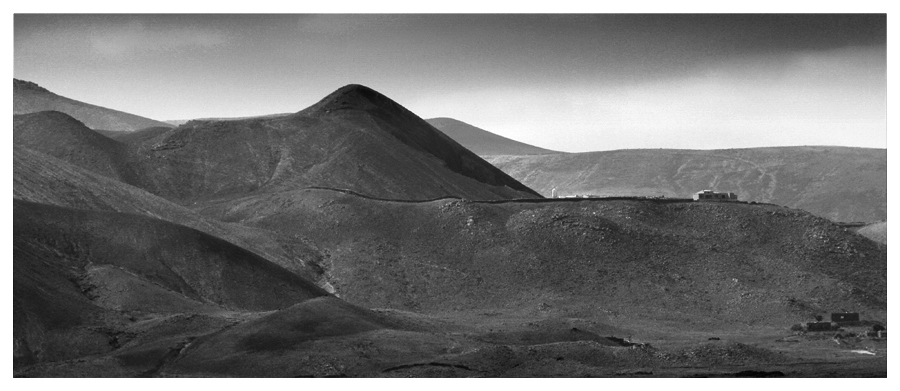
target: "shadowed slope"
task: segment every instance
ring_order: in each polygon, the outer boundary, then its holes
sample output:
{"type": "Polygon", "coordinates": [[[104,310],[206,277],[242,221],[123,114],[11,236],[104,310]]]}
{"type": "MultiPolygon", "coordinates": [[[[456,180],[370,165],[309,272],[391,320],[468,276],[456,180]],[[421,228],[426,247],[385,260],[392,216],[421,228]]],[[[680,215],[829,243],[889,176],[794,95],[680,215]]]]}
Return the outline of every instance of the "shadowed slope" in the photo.
{"type": "Polygon", "coordinates": [[[127,146],[87,128],[84,124],[64,113],[56,111],[44,111],[35,113],[13,116],[13,144],[26,147],[60,159],[95,173],[127,183],[134,183],[137,179],[134,173],[127,165],[128,154],[127,146]]]}
{"type": "Polygon", "coordinates": [[[14,276],[14,358],[20,366],[42,361],[53,361],[110,351],[107,331],[119,335],[126,322],[127,313],[206,312],[217,309],[254,310],[269,310],[287,307],[310,298],[328,295],[325,291],[282,268],[241,248],[193,229],[146,217],[120,213],[79,210],[14,200],[13,272],[14,276]]]}
{"type": "Polygon", "coordinates": [[[387,97],[367,87],[359,85],[349,85],[339,89],[316,104],[299,113],[316,117],[339,117],[356,123],[373,122],[377,128],[392,135],[398,140],[418,151],[424,152],[437,158],[453,172],[470,177],[478,181],[495,186],[505,186],[521,192],[537,194],[490,165],[473,153],[439,131],[422,119],[387,97]]]}
{"type": "Polygon", "coordinates": [[[225,121],[192,121],[175,129],[144,140],[136,145],[144,177],[148,180],[147,189],[156,194],[183,202],[192,202],[316,186],[343,188],[374,196],[408,199],[427,199],[450,195],[476,199],[494,199],[536,197],[535,193],[459,145],[398,104],[366,87],[351,85],[338,90],[306,110],[286,117],[225,121]]]}
{"type": "MultiPolygon", "coordinates": [[[[379,342],[377,338],[353,340],[353,336],[378,330],[395,329],[417,329],[396,319],[354,306],[334,297],[323,297],[306,301],[258,319],[249,321],[219,333],[203,337],[194,342],[165,372],[172,374],[194,374],[236,376],[295,376],[299,374],[313,375],[324,370],[308,364],[312,355],[320,360],[324,357],[329,360],[338,361],[348,356],[359,359],[352,349],[347,349],[347,342],[339,342],[344,339],[370,346],[379,342]]],[[[425,345],[420,348],[434,349],[425,345]]],[[[411,354],[404,359],[416,357],[411,354]]]]}
{"type": "Polygon", "coordinates": [[[376,201],[326,190],[306,190],[250,198],[204,210],[204,214],[228,220],[244,220],[258,227],[308,236],[330,255],[326,273],[340,297],[358,305],[428,311],[443,311],[476,308],[540,308],[542,303],[568,310],[593,312],[598,308],[664,322],[690,318],[703,322],[755,322],[778,324],[839,308],[853,308],[879,317],[886,308],[886,250],[868,239],[805,212],[769,205],[659,201],[607,201],[603,200],[511,202],[492,203],[445,200],[422,203],[376,201]],[[305,227],[293,224],[297,220],[315,222],[305,227]]]}
{"type": "Polygon", "coordinates": [[[604,196],[645,196],[688,197],[695,192],[705,189],[737,193],[741,200],[772,203],[802,209],[834,221],[855,221],[872,222],[886,219],[887,154],[885,149],[811,146],[717,150],[628,150],[532,156],[494,156],[487,158],[491,163],[547,197],[555,187],[560,195],[593,194],[604,196]]]}
{"type": "Polygon", "coordinates": [[[130,131],[155,126],[172,127],[169,124],[131,114],[78,101],[57,95],[31,82],[14,79],[13,98],[14,114],[24,114],[52,110],[65,113],[77,119],[92,129],[99,129],[115,131],[130,131]]]}
{"type": "Polygon", "coordinates": [[[321,289],[280,267],[250,252],[225,241],[193,229],[155,219],[130,214],[79,210],[14,200],[14,239],[24,246],[46,250],[44,259],[57,258],[62,270],[65,263],[70,267],[83,268],[88,264],[113,266],[127,270],[145,279],[197,301],[212,303],[228,308],[266,310],[281,308],[312,297],[327,295],[321,289]]]}
{"type": "Polygon", "coordinates": [[[498,135],[460,121],[450,118],[434,118],[426,120],[428,123],[479,156],[502,155],[528,155],[561,153],[556,151],[540,148],[504,137],[498,135]]]}
{"type": "Polygon", "coordinates": [[[302,240],[259,229],[207,219],[188,209],[141,189],[95,174],[49,156],[18,146],[14,146],[13,163],[13,192],[14,199],[80,209],[138,214],[164,220],[196,229],[229,241],[254,252],[286,268],[312,280],[316,280],[320,274],[318,253],[302,240]]]}

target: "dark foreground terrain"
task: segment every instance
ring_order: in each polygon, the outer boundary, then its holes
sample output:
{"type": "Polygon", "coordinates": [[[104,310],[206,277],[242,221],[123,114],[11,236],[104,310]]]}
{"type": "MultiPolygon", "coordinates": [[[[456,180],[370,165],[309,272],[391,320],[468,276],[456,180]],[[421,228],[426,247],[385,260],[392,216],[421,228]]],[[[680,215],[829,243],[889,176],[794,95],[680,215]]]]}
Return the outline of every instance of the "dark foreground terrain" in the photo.
{"type": "Polygon", "coordinates": [[[136,320],[123,329],[118,345],[109,347],[110,352],[16,368],[14,376],[35,377],[184,377],[660,377],[885,377],[887,373],[887,340],[866,340],[835,343],[831,335],[795,336],[781,329],[745,327],[741,330],[716,330],[642,334],[628,330],[614,328],[591,319],[549,314],[523,314],[498,311],[490,313],[460,313],[444,316],[428,316],[389,310],[363,310],[333,299],[312,299],[276,313],[233,313],[161,316],[136,320]],[[631,342],[622,340],[632,334],[631,342]]]}
{"type": "Polygon", "coordinates": [[[278,265],[195,230],[132,214],[87,211],[15,201],[15,239],[16,376],[188,376],[513,377],[652,376],[801,377],[886,376],[887,339],[862,337],[867,326],[829,332],[794,333],[789,327],[835,308],[859,311],[864,319],[886,325],[886,247],[805,212],[767,205],[611,200],[474,202],[452,199],[422,202],[376,200],[333,190],[309,189],[254,203],[248,200],[205,206],[201,213],[256,227],[303,236],[317,245],[320,284],[329,286],[331,295],[278,265]],[[715,215],[718,229],[706,229],[715,215]],[[254,207],[279,204],[278,210],[254,207]]]}
{"type": "MultiPolygon", "coordinates": [[[[278,117],[224,121],[194,121],[175,128],[150,128],[109,138],[61,112],[44,112],[14,117],[13,202],[13,372],[16,377],[770,377],[886,377],[887,339],[866,334],[874,325],[887,326],[887,246],[848,227],[799,209],[758,202],[700,203],[682,199],[546,199],[476,156],[395,102],[366,87],[350,85],[298,113],[278,117]],[[832,312],[859,312],[862,322],[826,332],[804,332],[801,325],[832,312]]],[[[886,232],[886,224],[872,227],[869,234],[886,232]]]]}

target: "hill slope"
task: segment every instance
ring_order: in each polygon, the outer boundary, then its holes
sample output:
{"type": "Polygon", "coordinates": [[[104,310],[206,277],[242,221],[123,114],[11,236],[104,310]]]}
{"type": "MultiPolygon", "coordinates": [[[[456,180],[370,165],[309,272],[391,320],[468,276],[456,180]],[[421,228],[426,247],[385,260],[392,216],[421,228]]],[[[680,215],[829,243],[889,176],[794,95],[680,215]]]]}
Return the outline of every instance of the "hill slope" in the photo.
{"type": "Polygon", "coordinates": [[[208,219],[186,208],[140,189],[90,172],[54,158],[20,146],[14,146],[13,163],[13,199],[79,209],[136,214],[155,218],[190,227],[226,240],[274,262],[302,276],[314,279],[318,276],[320,256],[310,245],[299,239],[260,229],[208,219]]]}
{"type": "Polygon", "coordinates": [[[131,131],[156,126],[172,127],[169,124],[143,117],[86,103],[75,100],[55,94],[31,82],[14,79],[13,101],[14,107],[13,114],[24,114],[45,111],[57,111],[65,113],[77,119],[92,129],[99,129],[115,131],[131,131]]]}
{"type": "Polygon", "coordinates": [[[817,215],[837,221],[855,221],[872,222],[886,219],[886,171],[887,167],[886,150],[880,149],[816,146],[717,150],[627,150],[534,156],[495,156],[487,158],[494,165],[547,197],[555,187],[560,195],[593,194],[604,196],[645,196],[688,197],[695,192],[705,189],[736,192],[741,200],[773,203],[806,210],[817,215]]]}
{"type": "Polygon", "coordinates": [[[229,310],[269,310],[283,308],[327,293],[314,285],[258,256],[225,241],[195,230],[160,220],[122,213],[80,210],[14,200],[14,359],[21,364],[64,359],[108,351],[110,345],[101,330],[123,328],[128,316],[151,313],[190,313],[229,310]]]}
{"type": "Polygon", "coordinates": [[[497,135],[455,119],[442,117],[425,120],[431,125],[479,156],[500,155],[533,155],[559,153],[559,152],[537,147],[497,135]]]}
{"type": "Polygon", "coordinates": [[[88,128],[81,122],[64,113],[56,111],[44,111],[13,116],[13,143],[55,157],[92,172],[127,183],[134,183],[138,179],[127,163],[129,157],[128,146],[102,135],[88,128]]]}
{"type": "Polygon", "coordinates": [[[654,319],[658,325],[690,318],[693,322],[785,324],[836,308],[856,309],[880,317],[886,308],[886,249],[831,222],[802,211],[763,204],[609,200],[539,200],[528,202],[473,202],[446,200],[420,203],[379,201],[326,190],[305,190],[249,198],[203,210],[206,215],[281,232],[291,232],[311,238],[328,256],[326,274],[340,297],[358,305],[432,312],[477,308],[515,308],[537,310],[543,303],[562,311],[594,313],[599,308],[637,318],[654,319]]]}
{"type": "Polygon", "coordinates": [[[366,87],[350,84],[339,89],[314,105],[298,113],[284,117],[225,121],[192,121],[175,129],[140,140],[134,145],[142,174],[147,181],[145,188],[154,193],[184,203],[317,186],[343,188],[378,197],[409,199],[430,199],[451,195],[475,199],[494,199],[538,197],[535,193],[452,140],[392,100],[366,87]]]}

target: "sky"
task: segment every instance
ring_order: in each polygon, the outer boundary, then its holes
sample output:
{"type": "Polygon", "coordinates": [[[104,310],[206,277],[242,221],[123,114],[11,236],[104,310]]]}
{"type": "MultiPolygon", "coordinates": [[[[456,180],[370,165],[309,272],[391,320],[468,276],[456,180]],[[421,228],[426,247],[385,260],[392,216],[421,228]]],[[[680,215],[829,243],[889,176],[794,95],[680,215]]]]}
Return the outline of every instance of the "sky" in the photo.
{"type": "Polygon", "coordinates": [[[159,120],[249,116],[301,111],[345,84],[363,84],[386,95],[423,118],[451,117],[503,136],[545,148],[568,152],[645,148],[712,149],[804,145],[831,145],[886,148],[887,46],[885,14],[698,14],[239,14],[193,15],[113,14],[15,14],[13,20],[13,77],[34,82],[65,97],[159,120]]]}

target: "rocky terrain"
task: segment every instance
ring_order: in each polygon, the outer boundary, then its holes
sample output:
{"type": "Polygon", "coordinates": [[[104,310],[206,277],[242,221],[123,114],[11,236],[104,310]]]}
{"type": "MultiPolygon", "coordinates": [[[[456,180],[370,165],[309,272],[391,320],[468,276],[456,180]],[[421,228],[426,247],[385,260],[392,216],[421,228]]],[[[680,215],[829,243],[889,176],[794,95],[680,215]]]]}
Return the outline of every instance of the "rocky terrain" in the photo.
{"type": "Polygon", "coordinates": [[[25,114],[43,111],[57,111],[65,113],[83,123],[88,127],[96,130],[100,129],[111,131],[132,131],[155,126],[171,127],[170,124],[131,114],[94,105],[82,102],[58,95],[32,82],[14,79],[13,98],[13,114],[25,114]]]}
{"type": "Polygon", "coordinates": [[[242,199],[203,208],[200,212],[210,218],[308,237],[326,256],[322,267],[339,297],[361,306],[432,312],[501,308],[535,309],[545,306],[580,313],[598,309],[620,313],[665,315],[656,326],[690,319],[721,323],[782,324],[834,308],[868,308],[867,315],[881,319],[886,301],[886,261],[884,249],[868,239],[806,212],[772,205],[648,200],[601,200],[476,202],[454,199],[415,203],[374,200],[340,192],[315,189],[242,199]]]}
{"type": "Polygon", "coordinates": [[[867,324],[887,325],[887,246],[821,216],[800,209],[755,202],[702,203],[670,198],[544,199],[390,99],[366,87],[349,84],[303,111],[285,116],[223,121],[193,121],[173,129],[160,127],[125,133],[96,132],[64,113],[48,112],[14,117],[13,202],[14,377],[408,377],[887,376],[887,341],[842,332],[842,337],[792,331],[790,327],[836,311],[858,312],[867,324]]]}
{"type": "Polygon", "coordinates": [[[883,149],[812,146],[715,150],[626,150],[582,153],[520,156],[489,156],[486,160],[546,197],[555,187],[559,195],[593,194],[603,196],[646,196],[689,197],[695,192],[706,189],[736,193],[741,200],[771,203],[802,209],[834,221],[855,222],[874,222],[886,219],[887,201],[887,151],[883,149]]]}

